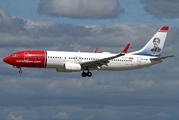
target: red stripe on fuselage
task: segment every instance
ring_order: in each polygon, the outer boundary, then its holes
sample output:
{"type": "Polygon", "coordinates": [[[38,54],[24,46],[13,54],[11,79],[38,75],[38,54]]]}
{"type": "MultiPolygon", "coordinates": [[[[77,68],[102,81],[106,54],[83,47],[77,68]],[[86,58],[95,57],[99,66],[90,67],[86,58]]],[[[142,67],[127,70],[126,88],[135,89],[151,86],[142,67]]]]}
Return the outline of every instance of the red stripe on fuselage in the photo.
{"type": "Polygon", "coordinates": [[[25,51],[21,51],[13,53],[14,55],[7,57],[6,58],[7,63],[8,63],[14,66],[23,67],[29,67],[40,68],[44,68],[46,65],[46,51],[42,50],[29,50],[25,51]]]}

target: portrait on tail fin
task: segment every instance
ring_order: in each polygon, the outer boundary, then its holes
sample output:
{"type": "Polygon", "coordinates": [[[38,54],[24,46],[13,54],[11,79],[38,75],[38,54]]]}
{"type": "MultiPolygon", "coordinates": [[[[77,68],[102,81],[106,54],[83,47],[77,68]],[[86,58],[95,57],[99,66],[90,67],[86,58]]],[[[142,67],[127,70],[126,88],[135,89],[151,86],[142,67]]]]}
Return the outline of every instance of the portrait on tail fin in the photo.
{"type": "Polygon", "coordinates": [[[160,41],[161,40],[157,37],[153,39],[153,43],[154,47],[150,50],[151,54],[153,54],[153,55],[157,54],[161,52],[161,48],[159,47],[160,41]]]}
{"type": "Polygon", "coordinates": [[[150,56],[160,57],[163,49],[167,34],[169,27],[167,26],[162,26],[156,33],[147,43],[143,48],[137,51],[135,51],[129,54],[137,55],[141,55],[150,56]]]}

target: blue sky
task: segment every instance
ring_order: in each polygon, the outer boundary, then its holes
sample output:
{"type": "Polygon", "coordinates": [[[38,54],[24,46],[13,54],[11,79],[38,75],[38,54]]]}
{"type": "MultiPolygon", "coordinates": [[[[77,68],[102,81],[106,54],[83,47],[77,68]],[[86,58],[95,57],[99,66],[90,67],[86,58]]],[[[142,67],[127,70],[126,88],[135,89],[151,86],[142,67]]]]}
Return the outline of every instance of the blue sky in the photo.
{"type": "Polygon", "coordinates": [[[171,0],[116,0],[31,0],[27,1],[21,0],[0,0],[0,65],[1,69],[0,74],[0,120],[100,120],[169,120],[179,120],[178,108],[179,98],[179,79],[178,75],[179,71],[178,55],[179,35],[179,0],[171,0]],[[11,54],[16,51],[35,49],[52,50],[81,51],[93,51],[94,48],[99,47],[98,52],[108,52],[117,53],[121,52],[126,44],[130,42],[131,46],[129,52],[137,50],[143,47],[162,25],[168,25],[170,28],[168,32],[167,39],[161,56],[170,55],[175,55],[175,58],[166,59],[160,64],[147,68],[128,71],[118,71],[114,72],[106,71],[92,71],[94,76],[85,79],[81,77],[81,72],[69,73],[59,73],[54,69],[35,69],[23,68],[23,74],[19,75],[18,70],[3,62],[3,58],[11,54]]]}
{"type": "Polygon", "coordinates": [[[103,24],[122,23],[126,23],[132,25],[140,24],[142,23],[146,23],[152,25],[168,25],[172,27],[176,27],[179,22],[179,21],[177,18],[175,19],[159,18],[150,14],[143,10],[144,5],[138,0],[134,1],[135,0],[120,0],[121,7],[125,8],[125,13],[120,16],[119,18],[103,19],[74,19],[66,17],[50,17],[46,15],[39,15],[38,12],[37,8],[39,3],[39,0],[28,1],[18,0],[15,3],[10,0],[1,0],[1,6],[12,16],[20,16],[23,18],[29,18],[33,20],[48,20],[53,21],[58,23],[62,23],[78,25],[96,25],[103,24]]]}

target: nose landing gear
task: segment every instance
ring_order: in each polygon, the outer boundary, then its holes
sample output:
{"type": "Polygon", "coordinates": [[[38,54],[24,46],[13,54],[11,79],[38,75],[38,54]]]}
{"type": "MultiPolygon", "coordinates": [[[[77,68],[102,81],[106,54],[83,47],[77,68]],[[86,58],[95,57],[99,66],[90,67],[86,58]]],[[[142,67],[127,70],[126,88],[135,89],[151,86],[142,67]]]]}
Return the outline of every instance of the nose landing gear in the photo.
{"type": "Polygon", "coordinates": [[[22,74],[22,70],[20,68],[19,73],[20,74],[22,74]]]}
{"type": "Polygon", "coordinates": [[[15,68],[19,69],[19,74],[22,74],[22,70],[21,67],[17,66],[12,66],[15,68]]]}
{"type": "Polygon", "coordinates": [[[22,71],[20,67],[19,74],[22,74],[22,71]]]}

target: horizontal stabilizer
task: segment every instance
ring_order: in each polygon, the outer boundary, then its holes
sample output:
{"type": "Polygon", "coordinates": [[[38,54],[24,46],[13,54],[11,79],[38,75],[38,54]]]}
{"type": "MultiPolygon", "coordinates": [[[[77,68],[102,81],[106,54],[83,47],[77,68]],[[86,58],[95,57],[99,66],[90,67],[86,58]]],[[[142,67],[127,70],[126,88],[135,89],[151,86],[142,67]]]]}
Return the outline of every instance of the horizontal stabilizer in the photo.
{"type": "Polygon", "coordinates": [[[169,55],[171,56],[165,56],[157,58],[152,58],[149,60],[162,60],[167,58],[174,57],[174,55],[169,55]]]}

